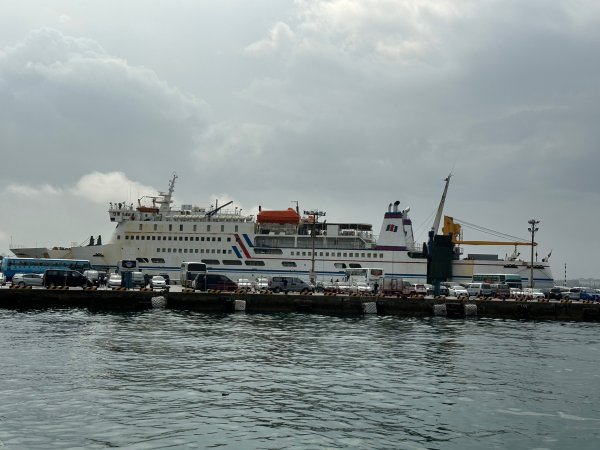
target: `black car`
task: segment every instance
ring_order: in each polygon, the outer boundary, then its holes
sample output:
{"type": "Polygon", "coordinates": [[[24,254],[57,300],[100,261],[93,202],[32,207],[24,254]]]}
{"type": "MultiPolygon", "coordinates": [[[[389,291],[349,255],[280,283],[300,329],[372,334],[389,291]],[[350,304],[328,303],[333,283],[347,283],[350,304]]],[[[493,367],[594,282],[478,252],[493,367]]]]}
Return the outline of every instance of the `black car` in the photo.
{"type": "Polygon", "coordinates": [[[237,289],[237,283],[232,280],[225,275],[215,274],[200,274],[195,277],[194,283],[194,289],[203,291],[210,290],[233,291],[237,289]]]}
{"type": "Polygon", "coordinates": [[[43,279],[43,286],[48,287],[60,286],[79,287],[86,287],[93,286],[93,283],[81,273],[77,271],[65,269],[49,269],[44,272],[43,279]]]}

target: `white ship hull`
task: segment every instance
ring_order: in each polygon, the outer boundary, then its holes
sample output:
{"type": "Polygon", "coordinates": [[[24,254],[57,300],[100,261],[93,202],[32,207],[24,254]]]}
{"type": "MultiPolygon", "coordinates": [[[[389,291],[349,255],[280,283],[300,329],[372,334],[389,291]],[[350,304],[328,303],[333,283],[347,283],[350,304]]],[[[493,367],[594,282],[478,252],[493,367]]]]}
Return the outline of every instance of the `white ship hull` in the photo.
{"type": "MultiPolygon", "coordinates": [[[[137,259],[140,271],[150,274],[168,273],[172,280],[178,280],[181,263],[185,261],[204,261],[209,271],[228,275],[231,279],[266,277],[277,275],[292,275],[307,279],[311,276],[314,263],[314,275],[317,280],[342,279],[347,268],[359,267],[382,268],[386,278],[425,283],[427,276],[427,259],[414,243],[408,211],[397,210],[398,202],[385,213],[380,235],[376,238],[371,234],[371,226],[366,224],[321,224],[301,219],[296,223],[275,223],[261,222],[252,216],[243,216],[237,212],[204,209],[190,206],[176,210],[170,207],[174,178],[168,194],[161,193],[156,202],[160,207],[133,207],[133,205],[111,204],[110,219],[117,224],[113,235],[107,244],[52,249],[36,248],[11,249],[18,256],[88,259],[93,266],[115,269],[120,259],[137,259]]],[[[451,280],[460,283],[470,282],[474,273],[496,273],[519,274],[526,286],[532,271],[529,263],[521,260],[479,259],[456,259],[451,262],[451,280]]],[[[533,273],[535,286],[539,288],[551,288],[554,282],[549,264],[535,262],[533,273]]]]}

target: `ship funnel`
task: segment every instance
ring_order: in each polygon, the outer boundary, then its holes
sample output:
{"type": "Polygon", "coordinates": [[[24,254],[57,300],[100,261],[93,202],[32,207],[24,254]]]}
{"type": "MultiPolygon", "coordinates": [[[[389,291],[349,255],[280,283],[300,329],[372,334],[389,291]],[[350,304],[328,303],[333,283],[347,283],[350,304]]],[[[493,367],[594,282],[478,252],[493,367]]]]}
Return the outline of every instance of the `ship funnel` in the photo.
{"type": "Polygon", "coordinates": [[[392,203],[390,203],[388,207],[388,212],[392,212],[392,203]]]}
{"type": "Polygon", "coordinates": [[[394,207],[393,212],[398,212],[398,206],[400,203],[400,201],[398,200],[394,202],[394,207]]]}

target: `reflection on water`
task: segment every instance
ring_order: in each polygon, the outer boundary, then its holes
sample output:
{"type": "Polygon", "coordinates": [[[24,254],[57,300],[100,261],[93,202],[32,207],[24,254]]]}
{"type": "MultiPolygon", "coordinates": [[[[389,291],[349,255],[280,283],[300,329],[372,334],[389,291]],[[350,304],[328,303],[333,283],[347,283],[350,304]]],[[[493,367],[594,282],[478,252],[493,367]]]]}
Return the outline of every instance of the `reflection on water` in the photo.
{"type": "Polygon", "coordinates": [[[173,312],[164,310],[130,314],[94,314],[79,310],[60,310],[23,313],[0,310],[0,379],[0,441],[8,448],[214,448],[400,448],[404,449],[561,448],[599,449],[598,355],[600,338],[597,324],[481,320],[411,319],[372,316],[347,318],[299,314],[263,315],[237,314],[221,315],[173,312]]]}

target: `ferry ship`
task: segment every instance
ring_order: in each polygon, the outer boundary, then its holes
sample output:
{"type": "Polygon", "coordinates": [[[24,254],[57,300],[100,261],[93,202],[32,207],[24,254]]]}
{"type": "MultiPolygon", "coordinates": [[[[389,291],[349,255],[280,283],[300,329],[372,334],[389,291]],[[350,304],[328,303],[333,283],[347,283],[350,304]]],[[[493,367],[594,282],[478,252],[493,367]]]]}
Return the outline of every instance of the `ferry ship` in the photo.
{"type": "MultiPolygon", "coordinates": [[[[207,208],[189,205],[174,208],[172,199],[177,175],[173,175],[166,192],[159,192],[157,196],[139,199],[138,204],[110,203],[109,217],[116,227],[109,241],[104,243],[91,237],[88,245],[50,248],[14,248],[10,250],[18,257],[34,257],[88,259],[94,267],[116,270],[118,261],[136,259],[139,270],[150,275],[167,273],[173,281],[178,280],[181,263],[187,261],[206,262],[208,271],[227,275],[234,280],[241,278],[253,279],[278,275],[291,275],[316,281],[344,278],[349,268],[381,268],[386,279],[425,283],[428,271],[428,245],[415,243],[409,209],[399,209],[399,200],[389,204],[384,213],[379,235],[375,235],[371,223],[318,221],[325,214],[319,211],[304,212],[291,208],[275,211],[259,209],[257,216],[243,214],[241,209],[229,207],[232,202],[207,208]]],[[[470,282],[474,273],[520,274],[526,286],[532,272],[536,288],[548,288],[555,285],[548,260],[531,263],[520,259],[514,254],[501,259],[496,255],[481,254],[462,256],[460,228],[451,218],[445,216],[443,233],[453,240],[446,280],[461,283],[470,282]]],[[[431,234],[437,233],[450,176],[448,176],[431,234]]],[[[528,245],[524,240],[513,244],[528,245]]]]}

